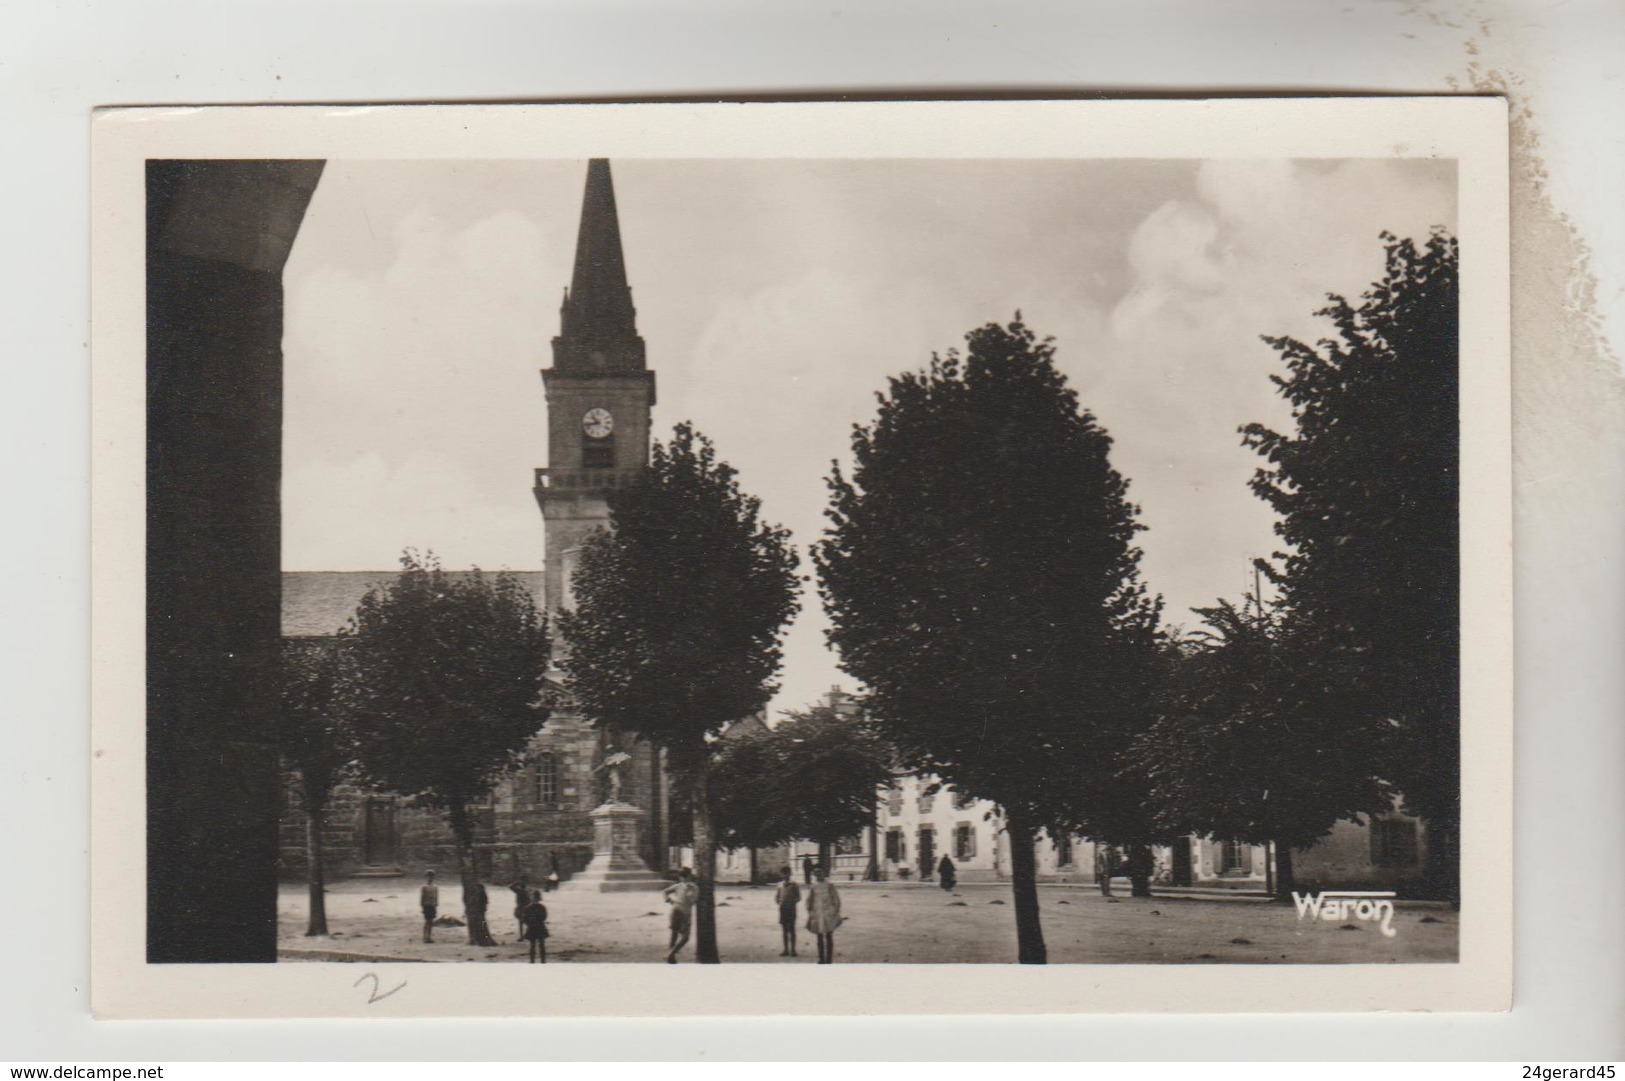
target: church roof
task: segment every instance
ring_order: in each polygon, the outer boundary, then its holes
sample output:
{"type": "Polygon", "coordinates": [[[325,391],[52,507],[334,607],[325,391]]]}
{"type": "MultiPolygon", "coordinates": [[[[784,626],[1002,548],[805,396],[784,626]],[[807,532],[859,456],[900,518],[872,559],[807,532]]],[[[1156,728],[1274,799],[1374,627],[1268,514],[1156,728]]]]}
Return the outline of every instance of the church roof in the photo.
{"type": "Polygon", "coordinates": [[[563,337],[582,335],[597,338],[636,337],[635,314],[626,272],[612,178],[608,159],[592,159],[588,166],[571,288],[563,310],[563,337]]]}
{"type": "MultiPolygon", "coordinates": [[[[284,637],[332,636],[344,627],[369,589],[389,583],[397,576],[395,571],[332,572],[328,571],[284,571],[282,575],[281,632],[284,637]]],[[[538,571],[513,572],[535,597],[539,608],[543,605],[544,574],[538,571]]],[[[466,577],[468,572],[447,572],[452,579],[466,577]]]]}

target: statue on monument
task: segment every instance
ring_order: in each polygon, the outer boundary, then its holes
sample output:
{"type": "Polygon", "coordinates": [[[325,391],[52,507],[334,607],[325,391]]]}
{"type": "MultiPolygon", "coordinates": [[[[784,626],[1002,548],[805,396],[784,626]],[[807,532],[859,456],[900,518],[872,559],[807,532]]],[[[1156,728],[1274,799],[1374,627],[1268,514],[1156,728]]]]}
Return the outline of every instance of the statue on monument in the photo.
{"type": "Polygon", "coordinates": [[[632,757],[628,752],[617,750],[606,757],[597,770],[606,774],[607,786],[607,804],[620,804],[622,787],[621,766],[631,761],[632,757]]]}

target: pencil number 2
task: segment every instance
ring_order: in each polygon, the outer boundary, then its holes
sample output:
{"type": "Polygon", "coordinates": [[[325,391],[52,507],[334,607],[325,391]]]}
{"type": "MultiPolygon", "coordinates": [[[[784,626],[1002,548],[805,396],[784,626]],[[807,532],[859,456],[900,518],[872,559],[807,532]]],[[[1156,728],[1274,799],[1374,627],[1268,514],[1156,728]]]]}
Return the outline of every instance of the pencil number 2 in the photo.
{"type": "Polygon", "coordinates": [[[391,996],[406,986],[407,981],[403,980],[392,988],[386,991],[381,991],[381,981],[377,974],[369,972],[359,977],[352,986],[359,987],[363,983],[370,980],[372,984],[369,994],[368,1004],[375,1003],[391,996]]]}

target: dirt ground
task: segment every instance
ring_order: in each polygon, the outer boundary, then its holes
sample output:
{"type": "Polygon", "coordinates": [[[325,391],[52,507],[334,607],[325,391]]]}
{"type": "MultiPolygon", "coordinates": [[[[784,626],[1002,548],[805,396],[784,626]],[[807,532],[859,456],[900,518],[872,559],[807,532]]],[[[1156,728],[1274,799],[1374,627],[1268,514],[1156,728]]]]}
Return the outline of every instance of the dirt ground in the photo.
{"type": "MultiPolygon", "coordinates": [[[[1300,920],[1292,905],[1178,898],[1104,898],[1096,891],[1074,888],[1040,888],[1042,925],[1051,963],[1406,963],[1455,961],[1458,915],[1444,907],[1401,905],[1393,917],[1394,937],[1384,937],[1375,923],[1300,920]]],[[[841,887],[845,923],[836,937],[837,963],[1013,963],[1017,957],[1009,886],[961,886],[952,896],[931,885],[890,883],[841,887]]],[[[381,960],[525,962],[528,948],[518,940],[507,889],[490,885],[492,928],[498,947],[468,946],[464,927],[436,927],[434,944],[422,944],[415,878],[350,880],[331,884],[327,898],[330,938],[305,938],[307,899],[303,886],[284,885],[279,902],[279,943],[285,960],[341,960],[360,955],[381,960]]],[[[661,962],[667,942],[667,908],[659,893],[576,893],[566,889],[545,896],[550,916],[549,962],[661,962]]],[[[812,935],[800,930],[798,958],[782,958],[772,888],[733,885],[717,887],[718,941],[724,962],[810,964],[817,960],[812,935]]],[[[454,881],[441,884],[441,914],[461,918],[460,889],[454,881]]],[[[693,961],[692,943],[681,960],[693,961]]]]}

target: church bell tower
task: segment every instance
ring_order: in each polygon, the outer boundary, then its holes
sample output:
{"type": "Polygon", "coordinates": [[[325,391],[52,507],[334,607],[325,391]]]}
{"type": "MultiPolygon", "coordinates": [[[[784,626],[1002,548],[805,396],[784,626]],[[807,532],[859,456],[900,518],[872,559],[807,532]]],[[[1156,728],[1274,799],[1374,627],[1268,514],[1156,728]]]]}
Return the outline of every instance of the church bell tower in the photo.
{"type": "MultiPolygon", "coordinates": [[[[649,463],[650,412],[655,400],[655,377],[648,369],[626,273],[609,161],[595,158],[588,165],[572,279],[560,309],[560,333],[552,339],[552,366],[542,371],[548,415],[548,466],[535,470],[534,493],[545,522],[545,606],[550,612],[573,607],[571,581],[581,543],[595,530],[609,525],[609,493],[633,484],[649,463]]],[[[667,883],[649,868],[666,866],[666,786],[659,748],[628,731],[611,737],[569,705],[556,705],[535,746],[576,768],[577,784],[562,787],[561,797],[577,802],[571,820],[590,831],[593,857],[563,887],[575,891],[658,890],[667,883]]]]}
{"type": "Polygon", "coordinates": [[[553,366],[542,371],[549,421],[549,466],[535,470],[534,493],[544,518],[546,608],[571,608],[570,580],[580,542],[595,529],[608,524],[608,492],[632,484],[648,462],[651,408],[655,402],[655,376],[647,367],[644,341],[637,333],[634,308],[626,273],[610,167],[607,159],[592,159],[588,166],[572,280],[561,305],[561,333],[552,339],[553,366]]]}

